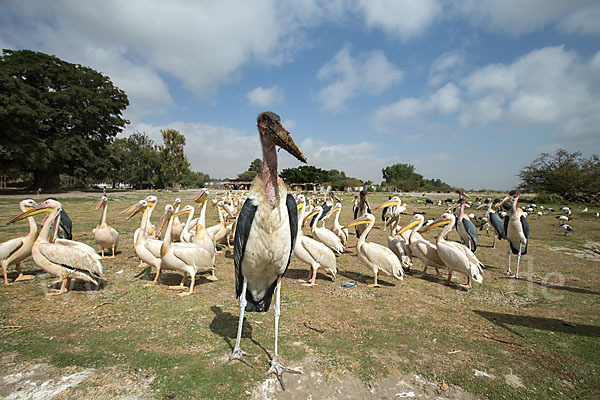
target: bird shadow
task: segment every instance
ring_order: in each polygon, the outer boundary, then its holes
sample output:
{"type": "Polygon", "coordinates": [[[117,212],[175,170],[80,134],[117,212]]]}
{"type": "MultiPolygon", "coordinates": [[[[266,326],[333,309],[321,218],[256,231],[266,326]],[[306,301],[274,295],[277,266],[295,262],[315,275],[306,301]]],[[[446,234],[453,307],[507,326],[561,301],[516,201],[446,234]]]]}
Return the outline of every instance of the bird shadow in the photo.
{"type": "MultiPolygon", "coordinates": [[[[338,275],[340,275],[352,281],[356,281],[365,284],[373,284],[373,277],[360,273],[352,271],[338,271],[338,275]]],[[[381,274],[378,278],[378,284],[381,286],[394,287],[397,285],[381,280],[381,274]]]]}
{"type": "MultiPolygon", "coordinates": [[[[551,289],[556,290],[560,290],[572,292],[576,293],[585,294],[600,295],[600,292],[578,287],[557,285],[540,280],[540,281],[520,277],[516,280],[521,281],[542,287],[551,289]]],[[[503,276],[499,279],[506,279],[514,280],[516,279],[508,276],[503,276]]]]}
{"type": "MultiPolygon", "coordinates": [[[[107,285],[107,281],[101,279],[97,279],[98,285],[91,282],[76,279],[72,279],[68,287],[66,288],[68,292],[84,292],[99,291],[104,289],[107,285]]],[[[57,282],[47,286],[50,289],[54,289],[58,290],[61,286],[61,282],[57,282]]]]}
{"type": "MultiPolygon", "coordinates": [[[[168,272],[162,271],[159,281],[162,284],[172,286],[180,285],[183,275],[178,273],[172,272],[168,272]]],[[[145,281],[153,281],[155,278],[156,271],[152,271],[152,267],[145,267],[142,271],[135,276],[135,278],[145,281]]],[[[203,285],[212,282],[204,275],[196,274],[195,284],[194,287],[199,285],[203,285]]],[[[188,276],[183,284],[188,285],[190,282],[190,277],[188,276]]]]}
{"type": "Polygon", "coordinates": [[[558,319],[520,315],[500,313],[478,310],[471,310],[476,314],[501,327],[520,337],[524,336],[513,330],[508,326],[520,326],[542,330],[593,337],[600,337],[600,327],[592,325],[573,323],[558,319]]]}
{"type": "MultiPolygon", "coordinates": [[[[288,268],[283,277],[293,280],[297,280],[302,279],[304,280],[309,279],[308,274],[308,270],[300,269],[292,269],[288,268]]],[[[331,276],[321,273],[318,269],[316,279],[319,280],[327,280],[333,282],[335,281],[331,276]]]]}
{"type": "MultiPolygon", "coordinates": [[[[233,352],[235,343],[239,321],[239,316],[231,314],[230,312],[225,312],[217,305],[211,306],[211,310],[215,315],[209,325],[209,329],[214,333],[222,337],[223,339],[233,352]]],[[[252,326],[246,317],[243,318],[241,338],[249,339],[258,347],[265,352],[267,356],[271,359],[271,355],[263,345],[252,337],[253,330],[252,326]]]]}
{"type": "MultiPolygon", "coordinates": [[[[457,282],[452,282],[448,283],[446,279],[441,275],[439,277],[434,274],[426,273],[421,270],[410,269],[412,270],[405,272],[409,275],[417,279],[419,279],[440,285],[444,286],[457,291],[468,291],[467,289],[461,286],[457,282]]],[[[443,275],[443,272],[448,270],[442,269],[440,271],[443,275]]],[[[432,269],[432,267],[429,268],[432,269]]],[[[456,275],[453,276],[456,277],[456,275]]]]}

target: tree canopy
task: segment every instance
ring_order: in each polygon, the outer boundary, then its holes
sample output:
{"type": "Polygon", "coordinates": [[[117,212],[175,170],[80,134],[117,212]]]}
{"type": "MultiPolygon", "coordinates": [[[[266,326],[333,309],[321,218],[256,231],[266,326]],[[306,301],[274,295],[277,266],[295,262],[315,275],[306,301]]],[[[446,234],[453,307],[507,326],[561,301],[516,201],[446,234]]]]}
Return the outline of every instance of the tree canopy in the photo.
{"type": "Polygon", "coordinates": [[[245,181],[250,181],[254,179],[262,170],[262,160],[258,158],[252,161],[248,169],[248,170],[245,171],[239,174],[238,175],[237,179],[245,181]]]}
{"type": "Polygon", "coordinates": [[[430,191],[452,191],[454,188],[438,179],[424,179],[422,175],[415,172],[415,167],[410,164],[398,163],[382,169],[383,178],[386,186],[391,186],[403,191],[427,190],[430,191]]]}
{"type": "Polygon", "coordinates": [[[346,176],[345,172],[334,169],[328,171],[314,166],[302,166],[295,168],[290,168],[282,170],[279,174],[285,182],[289,184],[294,183],[308,183],[325,184],[331,186],[333,189],[342,190],[346,187],[351,186],[362,186],[362,181],[356,178],[348,177],[346,176]]]}
{"type": "Polygon", "coordinates": [[[186,141],[185,136],[173,129],[160,130],[163,137],[163,145],[161,149],[161,170],[164,180],[172,186],[181,180],[190,169],[190,164],[185,155],[184,148],[186,141]]]}
{"type": "Polygon", "coordinates": [[[59,174],[64,173],[80,178],[100,178],[106,176],[112,168],[109,155],[112,141],[128,122],[121,114],[129,104],[126,93],[114,85],[108,77],[88,67],[67,62],[53,56],[28,50],[3,50],[0,60],[0,148],[0,165],[8,165],[34,174],[34,184],[43,188],[59,187],[59,174]]]}
{"type": "Polygon", "coordinates": [[[563,149],[559,149],[553,154],[543,153],[539,156],[529,165],[523,168],[519,174],[522,181],[520,187],[524,190],[539,193],[557,194],[566,199],[584,201],[599,200],[600,192],[600,157],[595,154],[587,158],[583,157],[580,151],[571,153],[563,149]]]}
{"type": "Polygon", "coordinates": [[[108,177],[114,182],[126,182],[132,184],[134,188],[141,188],[154,186],[162,182],[161,168],[160,149],[145,133],[139,132],[135,132],[126,138],[117,138],[111,146],[111,151],[114,168],[108,177]]]}

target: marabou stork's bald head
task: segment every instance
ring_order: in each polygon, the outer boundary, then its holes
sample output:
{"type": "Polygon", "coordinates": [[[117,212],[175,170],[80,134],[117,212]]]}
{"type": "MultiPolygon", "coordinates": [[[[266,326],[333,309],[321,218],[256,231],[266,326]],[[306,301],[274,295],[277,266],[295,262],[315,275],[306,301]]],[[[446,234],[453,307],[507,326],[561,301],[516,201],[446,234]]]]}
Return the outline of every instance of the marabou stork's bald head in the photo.
{"type": "Polygon", "coordinates": [[[278,115],[272,112],[268,111],[258,115],[257,120],[258,129],[261,136],[278,146],[284,149],[299,160],[307,164],[307,160],[292,138],[290,134],[283,126],[278,115]]]}

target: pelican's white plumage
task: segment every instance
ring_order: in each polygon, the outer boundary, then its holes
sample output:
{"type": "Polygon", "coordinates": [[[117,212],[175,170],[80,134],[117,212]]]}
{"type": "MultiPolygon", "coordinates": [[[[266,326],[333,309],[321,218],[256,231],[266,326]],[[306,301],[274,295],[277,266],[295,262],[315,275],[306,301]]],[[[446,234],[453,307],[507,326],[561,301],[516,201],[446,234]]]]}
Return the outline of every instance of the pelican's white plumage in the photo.
{"type": "Polygon", "coordinates": [[[102,196],[100,203],[96,206],[95,210],[102,208],[101,218],[97,226],[93,230],[93,232],[96,242],[100,245],[102,258],[104,258],[104,250],[108,249],[112,251],[112,255],[111,258],[114,258],[117,249],[119,237],[119,233],[107,223],[108,198],[106,196],[102,196]]]}
{"type": "Polygon", "coordinates": [[[311,213],[306,216],[306,220],[310,218],[314,215],[318,215],[314,219],[311,228],[311,234],[313,238],[319,241],[324,244],[331,249],[339,254],[344,253],[344,247],[339,237],[333,232],[326,228],[316,226],[320,216],[323,212],[323,208],[320,206],[316,206],[311,213]]]}
{"type": "MultiPolygon", "coordinates": [[[[0,265],[2,266],[4,283],[8,285],[7,272],[7,267],[15,264],[18,275],[14,282],[19,281],[33,279],[33,276],[21,274],[20,263],[28,258],[31,254],[32,247],[38,235],[37,226],[33,217],[28,217],[29,232],[24,236],[11,239],[0,244],[0,265]]],[[[37,205],[33,199],[26,199],[21,201],[19,205],[22,213],[35,208],[37,205]]]]}

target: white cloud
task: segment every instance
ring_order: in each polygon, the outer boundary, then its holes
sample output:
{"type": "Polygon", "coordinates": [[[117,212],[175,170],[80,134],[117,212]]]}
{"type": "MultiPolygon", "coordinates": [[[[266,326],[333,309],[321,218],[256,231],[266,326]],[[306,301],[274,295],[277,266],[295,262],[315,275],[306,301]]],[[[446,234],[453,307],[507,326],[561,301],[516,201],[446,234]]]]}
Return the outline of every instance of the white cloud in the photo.
{"type": "Polygon", "coordinates": [[[549,25],[558,24],[559,28],[568,32],[588,34],[598,33],[599,29],[598,24],[599,6],[596,0],[561,1],[533,0],[524,1],[520,0],[505,0],[501,1],[485,0],[461,0],[463,1],[450,3],[448,11],[452,14],[458,14],[465,17],[474,24],[495,32],[504,32],[516,36],[521,34],[535,31],[549,25]]]}
{"type": "Polygon", "coordinates": [[[269,107],[275,104],[282,102],[284,98],[282,90],[278,87],[274,86],[270,88],[264,88],[260,86],[247,93],[247,98],[250,104],[254,106],[263,107],[269,107]]]}
{"type": "Polygon", "coordinates": [[[444,81],[456,77],[458,73],[460,73],[465,63],[464,56],[458,53],[444,53],[432,63],[429,73],[429,84],[432,86],[438,86],[444,81]]]}
{"type": "Polygon", "coordinates": [[[364,53],[355,58],[350,54],[350,46],[346,45],[329,61],[318,71],[317,78],[323,81],[334,81],[319,91],[318,97],[325,109],[334,112],[339,112],[343,110],[347,101],[362,93],[377,95],[393,85],[398,83],[402,80],[403,72],[388,61],[382,51],[376,50],[364,53]]]}
{"type": "Polygon", "coordinates": [[[405,40],[422,34],[434,21],[441,13],[441,7],[438,1],[434,0],[422,0],[418,1],[406,0],[358,0],[357,9],[364,14],[365,20],[368,27],[381,29],[389,35],[405,40]]]}

